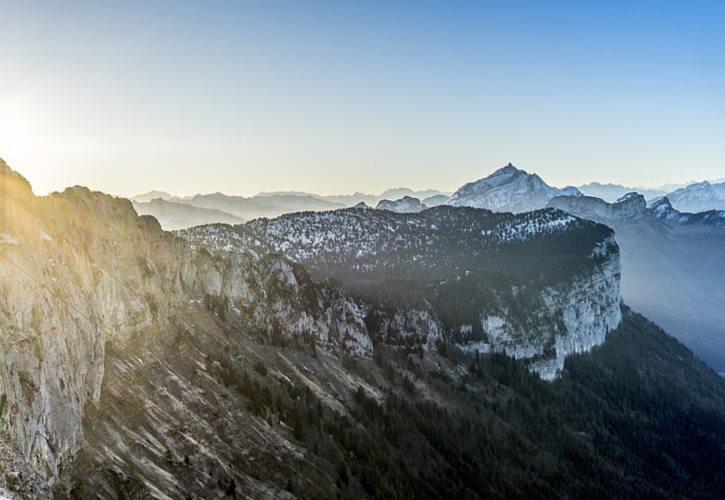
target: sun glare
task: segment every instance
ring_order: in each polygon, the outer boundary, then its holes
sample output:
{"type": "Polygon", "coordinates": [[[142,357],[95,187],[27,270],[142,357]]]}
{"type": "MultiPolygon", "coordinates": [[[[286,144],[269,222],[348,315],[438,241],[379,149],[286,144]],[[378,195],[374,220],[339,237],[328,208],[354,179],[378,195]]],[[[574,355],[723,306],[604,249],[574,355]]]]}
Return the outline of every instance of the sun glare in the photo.
{"type": "Polygon", "coordinates": [[[15,98],[11,99],[0,100],[0,156],[13,168],[19,171],[30,180],[34,185],[42,188],[43,181],[52,173],[48,161],[53,155],[58,153],[52,145],[57,144],[57,139],[51,131],[51,116],[42,106],[36,105],[28,99],[15,98]]]}

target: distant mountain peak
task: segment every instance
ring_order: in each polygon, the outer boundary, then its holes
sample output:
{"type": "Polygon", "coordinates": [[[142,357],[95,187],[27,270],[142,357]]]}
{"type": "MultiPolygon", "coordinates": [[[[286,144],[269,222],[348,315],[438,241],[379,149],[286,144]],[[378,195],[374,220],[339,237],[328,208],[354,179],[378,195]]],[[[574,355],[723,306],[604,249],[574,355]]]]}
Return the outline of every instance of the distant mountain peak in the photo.
{"type": "Polygon", "coordinates": [[[644,196],[639,193],[635,192],[630,192],[621,197],[617,201],[617,203],[632,203],[641,204],[646,207],[646,202],[644,196]]]}
{"type": "Polygon", "coordinates": [[[687,185],[672,192],[667,195],[672,205],[680,211],[689,212],[699,212],[711,210],[721,210],[725,209],[725,184],[713,184],[708,181],[703,181],[687,185]]]}
{"type": "Polygon", "coordinates": [[[404,196],[401,198],[393,201],[389,200],[381,200],[375,208],[379,210],[386,210],[401,213],[412,213],[419,212],[425,209],[427,207],[417,198],[408,196],[404,196]]]}
{"type": "Polygon", "coordinates": [[[504,166],[496,170],[492,175],[502,174],[513,173],[522,172],[526,173],[525,171],[518,168],[510,162],[504,166]]]}
{"type": "Polygon", "coordinates": [[[454,206],[464,206],[487,209],[500,212],[524,212],[544,208],[551,199],[557,196],[578,196],[582,194],[575,188],[560,189],[550,186],[537,175],[515,167],[511,162],[495,171],[487,177],[466,184],[459,189],[451,198],[450,204],[454,206]]]}
{"type": "Polygon", "coordinates": [[[649,206],[649,208],[666,207],[673,208],[672,204],[667,196],[663,196],[663,197],[657,199],[652,202],[649,206]]]}

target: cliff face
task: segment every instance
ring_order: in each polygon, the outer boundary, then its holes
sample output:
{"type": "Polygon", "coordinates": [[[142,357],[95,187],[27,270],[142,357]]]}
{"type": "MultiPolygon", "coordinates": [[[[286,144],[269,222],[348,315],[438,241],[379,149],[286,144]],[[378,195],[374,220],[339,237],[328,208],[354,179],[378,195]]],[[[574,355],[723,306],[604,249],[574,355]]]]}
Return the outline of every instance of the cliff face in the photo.
{"type": "Polygon", "coordinates": [[[551,210],[522,215],[496,214],[483,210],[442,208],[415,214],[398,214],[354,209],[315,214],[289,214],[278,219],[254,221],[244,226],[208,226],[180,232],[196,245],[231,255],[262,250],[280,252],[308,267],[317,280],[339,279],[350,293],[372,306],[364,314],[373,339],[403,348],[431,348],[444,343],[454,344],[468,352],[504,352],[515,358],[529,360],[530,368],[549,381],[562,370],[565,357],[603,343],[607,333],[618,326],[620,319],[620,284],[619,249],[610,230],[551,210]]]}
{"type": "Polygon", "coordinates": [[[517,216],[449,206],[411,216],[371,210],[298,215],[236,227],[213,226],[184,231],[183,239],[162,231],[154,218],[136,216],[129,202],[79,188],[37,199],[21,176],[0,166],[0,498],[226,498],[374,498],[419,497],[562,496],[562,483],[573,496],[587,497],[624,485],[629,497],[654,493],[672,498],[669,479],[687,495],[694,479],[705,494],[721,488],[723,394],[721,380],[701,366],[686,350],[630,314],[611,336],[620,343],[567,359],[567,374],[589,362],[578,378],[558,377],[566,354],[589,350],[619,323],[619,253],[610,229],[550,210],[517,216]],[[649,447],[662,435],[668,436],[667,460],[653,460],[649,447]],[[707,472],[683,450],[696,433],[707,472]],[[691,427],[679,425],[695,408],[707,408],[691,427]],[[494,354],[469,357],[462,351],[505,352],[523,362],[494,354]],[[654,421],[675,411],[675,424],[654,421]],[[653,416],[651,400],[666,408],[653,416]],[[555,382],[545,384],[526,367],[555,382]],[[632,468],[618,469],[624,455],[632,468]],[[611,384],[623,384],[613,397],[611,384]]]}
{"type": "Polygon", "coordinates": [[[560,197],[552,200],[550,206],[564,210],[573,215],[606,224],[614,229],[622,255],[622,295],[625,302],[666,328],[669,332],[685,343],[718,372],[725,372],[725,338],[722,333],[725,322],[725,289],[722,285],[722,278],[725,274],[725,261],[722,257],[722,250],[725,246],[725,212],[716,211],[685,213],[674,208],[667,197],[660,198],[646,206],[644,198],[637,193],[631,193],[612,203],[590,197],[560,197]]]}
{"type": "Polygon", "coordinates": [[[0,422],[13,439],[20,455],[26,457],[35,470],[52,480],[81,448],[84,432],[83,418],[91,406],[97,405],[102,394],[109,342],[125,347],[168,330],[177,316],[194,307],[213,317],[235,322],[240,327],[271,337],[314,336],[322,347],[368,357],[373,349],[357,306],[338,292],[314,285],[304,270],[280,258],[257,258],[244,254],[221,260],[205,252],[194,252],[187,243],[161,230],[154,218],[138,217],[129,202],[77,187],[45,198],[34,197],[28,183],[4,164],[0,166],[0,235],[0,422]]]}
{"type": "Polygon", "coordinates": [[[618,326],[621,320],[621,289],[620,285],[621,269],[618,249],[612,237],[603,246],[603,250],[609,258],[590,273],[573,282],[571,286],[563,289],[551,289],[542,296],[550,314],[559,314],[564,327],[564,332],[556,336],[554,342],[556,354],[555,358],[536,362],[533,368],[544,378],[550,380],[556,377],[563,368],[566,356],[575,353],[587,352],[596,346],[603,344],[607,334],[618,326]]]}
{"type": "MultiPolygon", "coordinates": [[[[582,273],[567,283],[542,290],[523,319],[521,313],[504,308],[481,315],[480,321],[486,339],[460,342],[461,348],[468,352],[502,352],[517,359],[530,360],[530,368],[546,380],[553,380],[560,374],[567,356],[574,353],[586,352],[604,343],[607,334],[618,326],[621,320],[620,267],[618,247],[611,236],[601,244],[596,253],[606,258],[588,273],[582,273]]],[[[462,328],[470,332],[472,325],[466,325],[462,328]]]]}
{"type": "Polygon", "coordinates": [[[613,223],[617,224],[640,221],[648,216],[645,197],[637,193],[629,193],[611,204],[599,198],[587,196],[576,197],[566,196],[559,196],[554,198],[548,203],[549,207],[559,209],[577,216],[609,224],[613,223]]]}

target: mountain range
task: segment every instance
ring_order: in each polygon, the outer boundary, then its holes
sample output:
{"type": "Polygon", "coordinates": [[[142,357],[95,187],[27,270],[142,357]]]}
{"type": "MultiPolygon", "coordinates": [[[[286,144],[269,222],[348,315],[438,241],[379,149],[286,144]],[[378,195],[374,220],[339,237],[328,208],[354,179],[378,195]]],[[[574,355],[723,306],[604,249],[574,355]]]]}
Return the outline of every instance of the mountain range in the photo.
{"type": "Polygon", "coordinates": [[[218,193],[179,198],[164,191],[153,191],[131,198],[139,205],[140,213],[156,216],[165,229],[174,230],[211,222],[232,223],[235,219],[250,220],[263,217],[273,218],[286,213],[302,211],[324,211],[355,206],[361,203],[373,207],[401,212],[413,212],[440,205],[465,206],[518,213],[544,208],[551,199],[557,196],[571,196],[588,195],[612,202],[631,192],[638,192],[651,201],[666,195],[675,208],[684,211],[698,211],[725,208],[725,183],[695,183],[683,186],[668,194],[665,188],[631,188],[615,184],[591,183],[577,187],[556,188],[543,181],[539,176],[517,168],[510,163],[486,177],[462,186],[452,194],[434,190],[415,191],[407,188],[390,189],[378,195],[362,194],[322,196],[303,192],[276,192],[260,193],[252,197],[234,196],[218,193]],[[181,204],[216,211],[203,213],[184,208],[181,204]],[[152,201],[158,198],[177,205],[162,204],[148,205],[152,201]]]}
{"type": "MultiPolygon", "coordinates": [[[[0,434],[0,498],[493,498],[592,498],[610,490],[623,497],[718,498],[725,489],[725,382],[683,345],[622,302],[632,247],[619,243],[620,230],[570,213],[587,204],[587,197],[556,197],[551,204],[574,200],[572,206],[515,213],[445,205],[412,213],[360,208],[299,212],[232,225],[213,224],[167,233],[153,216],[139,216],[131,202],[79,187],[37,198],[25,178],[0,161],[0,434]]],[[[715,216],[679,214],[663,201],[648,207],[633,194],[614,207],[593,201],[610,221],[646,219],[652,231],[666,235],[717,235],[715,216]]]]}
{"type": "Polygon", "coordinates": [[[719,183],[711,183],[705,180],[704,182],[694,183],[669,193],[667,197],[674,207],[680,210],[688,212],[696,212],[712,210],[725,210],[725,182],[719,183]]]}
{"type": "Polygon", "coordinates": [[[151,215],[155,217],[164,229],[170,230],[183,229],[193,226],[216,223],[238,224],[243,222],[242,218],[230,214],[219,210],[199,207],[191,204],[169,201],[159,197],[146,202],[133,201],[133,207],[139,215],[151,215]]]}
{"type": "Polygon", "coordinates": [[[596,197],[608,202],[614,202],[629,193],[633,192],[637,192],[641,194],[648,200],[664,196],[668,193],[668,189],[656,188],[631,187],[610,183],[604,184],[596,182],[592,182],[578,187],[581,193],[587,196],[596,197]]]}
{"type": "MultiPolygon", "coordinates": [[[[723,184],[705,182],[689,184],[664,197],[661,190],[643,190],[644,194],[625,193],[613,203],[597,197],[583,195],[577,188],[555,188],[545,183],[540,177],[508,164],[482,179],[464,185],[449,197],[441,194],[423,200],[407,196],[398,199],[380,200],[374,208],[401,213],[418,213],[431,206],[469,206],[501,212],[520,213],[548,206],[564,209],[575,215],[609,225],[617,231],[617,240],[623,248],[623,265],[627,270],[623,283],[625,301],[662,324],[720,371],[725,371],[725,347],[720,339],[725,337],[720,326],[725,323],[725,317],[720,311],[724,299],[719,281],[723,268],[719,261],[723,230],[721,213],[716,210],[692,213],[678,208],[684,206],[704,207],[717,206],[723,184]],[[683,321],[679,319],[687,311],[697,311],[697,319],[683,321]],[[669,286],[675,276],[679,286],[669,286]],[[649,196],[650,208],[645,204],[649,196]]],[[[608,198],[628,189],[622,186],[591,183],[580,188],[587,192],[598,192],[608,198]]],[[[270,193],[259,195],[272,200],[291,196],[307,199],[302,193],[270,193]]],[[[204,222],[231,222],[217,214],[217,220],[204,219],[204,222]]],[[[411,191],[399,189],[387,192],[393,195],[411,191]]],[[[175,224],[174,229],[197,224],[175,224]]],[[[231,204],[222,206],[230,210],[231,204]]]]}
{"type": "Polygon", "coordinates": [[[139,206],[140,214],[155,216],[166,230],[174,230],[212,222],[232,223],[236,220],[249,220],[262,217],[274,217],[287,213],[302,211],[322,211],[348,207],[363,203],[373,207],[383,201],[392,202],[403,198],[428,199],[433,203],[440,203],[449,196],[437,190],[414,191],[407,188],[397,188],[387,190],[379,195],[371,195],[363,194],[323,196],[301,192],[278,192],[260,193],[252,197],[232,196],[221,193],[201,194],[190,197],[178,197],[163,191],[153,191],[130,198],[139,206]],[[216,211],[216,218],[209,212],[196,212],[184,206],[216,211]],[[160,199],[169,203],[148,204],[156,199],[160,199]]]}

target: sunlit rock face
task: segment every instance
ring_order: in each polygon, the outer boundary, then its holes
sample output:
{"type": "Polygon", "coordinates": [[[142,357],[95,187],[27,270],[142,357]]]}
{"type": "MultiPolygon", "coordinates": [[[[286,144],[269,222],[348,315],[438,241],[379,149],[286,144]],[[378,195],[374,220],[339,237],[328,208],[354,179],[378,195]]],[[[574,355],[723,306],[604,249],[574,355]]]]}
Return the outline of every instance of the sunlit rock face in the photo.
{"type": "MultiPolygon", "coordinates": [[[[138,217],[130,202],[78,187],[37,199],[25,180],[2,163],[0,168],[0,391],[0,420],[17,457],[66,497],[82,482],[85,492],[102,491],[111,494],[132,477],[136,495],[180,496],[190,488],[198,492],[237,484],[261,496],[285,496],[258,479],[227,466],[252,445],[316,472],[281,430],[270,431],[269,423],[243,413],[224,380],[232,366],[250,366],[260,350],[283,371],[271,375],[285,385],[293,376],[331,408],[344,414],[340,396],[368,382],[339,368],[339,359],[371,359],[376,341],[401,351],[436,357],[436,349],[446,345],[470,352],[503,352],[523,360],[546,380],[558,376],[566,355],[596,346],[619,321],[619,252],[609,229],[551,210],[513,216],[468,208],[442,207],[412,215],[358,208],[319,214],[299,214],[233,227],[218,224],[173,234],[164,232],[154,217],[138,217]],[[275,350],[291,342],[311,347],[315,365],[275,350]],[[185,467],[189,455],[202,473],[192,481],[185,467]],[[204,457],[193,455],[199,446],[205,450],[204,457]],[[462,299],[468,305],[453,315],[462,299]]],[[[48,495],[40,485],[33,495],[48,495]]]]}
{"type": "Polygon", "coordinates": [[[84,415],[98,402],[103,390],[108,344],[129,345],[167,330],[184,310],[202,303],[213,316],[235,321],[249,330],[285,337],[314,335],[323,349],[370,357],[373,347],[357,306],[339,292],[315,286],[302,268],[279,257],[259,258],[251,255],[222,258],[191,248],[185,241],[162,231],[154,218],[137,216],[130,202],[76,187],[44,198],[35,198],[28,183],[4,163],[0,164],[0,370],[0,421],[33,468],[52,481],[82,445],[84,433],[84,415]]]}

